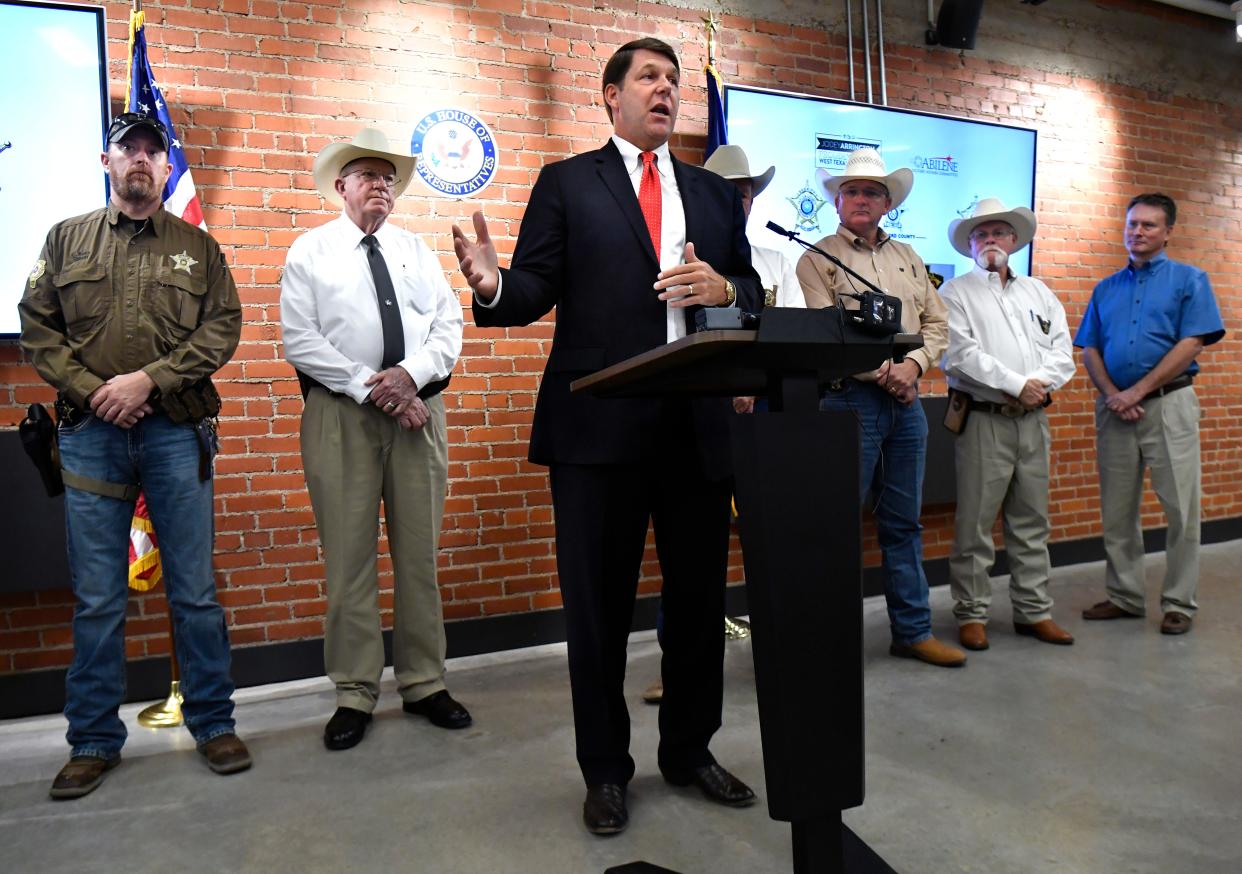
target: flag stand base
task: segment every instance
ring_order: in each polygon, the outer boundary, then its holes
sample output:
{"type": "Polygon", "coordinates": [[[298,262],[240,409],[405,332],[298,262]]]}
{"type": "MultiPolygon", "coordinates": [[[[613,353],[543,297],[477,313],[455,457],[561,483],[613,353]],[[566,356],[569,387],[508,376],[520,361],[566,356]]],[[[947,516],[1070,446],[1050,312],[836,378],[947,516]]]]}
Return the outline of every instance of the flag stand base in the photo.
{"type": "Polygon", "coordinates": [[[183,719],[180,707],[183,697],[179,689],[179,681],[175,680],[170,683],[169,696],[163,701],[152,705],[139,712],[137,719],[139,724],[144,727],[151,728],[176,727],[183,724],[183,719]]]}

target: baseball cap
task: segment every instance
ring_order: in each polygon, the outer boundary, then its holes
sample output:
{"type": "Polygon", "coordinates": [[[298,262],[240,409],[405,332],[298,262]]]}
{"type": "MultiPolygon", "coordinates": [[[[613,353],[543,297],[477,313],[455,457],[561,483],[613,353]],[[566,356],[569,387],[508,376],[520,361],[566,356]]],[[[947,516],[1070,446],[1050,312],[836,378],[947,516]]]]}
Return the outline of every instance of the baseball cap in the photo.
{"type": "Polygon", "coordinates": [[[169,142],[167,131],[158,119],[140,113],[127,112],[115,116],[109,126],[106,143],[110,144],[117,143],[130,131],[136,128],[145,128],[158,137],[167,152],[169,142]]]}

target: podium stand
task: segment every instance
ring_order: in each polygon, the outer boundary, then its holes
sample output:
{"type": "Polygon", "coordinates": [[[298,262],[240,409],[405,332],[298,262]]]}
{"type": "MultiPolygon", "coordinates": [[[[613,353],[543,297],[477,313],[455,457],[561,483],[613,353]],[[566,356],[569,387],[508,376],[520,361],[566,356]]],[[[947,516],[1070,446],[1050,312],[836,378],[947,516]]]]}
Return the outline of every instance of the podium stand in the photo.
{"type": "Polygon", "coordinates": [[[853,414],[819,411],[819,395],[833,381],[868,370],[923,345],[919,334],[879,338],[856,329],[838,309],[765,309],[758,330],[705,331],[655,349],[573,382],[571,388],[604,397],[767,395],[770,412],[732,417],[730,429],[752,638],[768,809],[771,818],[791,823],[794,872],[884,872],[893,871],[841,823],[841,810],[861,805],[864,795],[861,520],[859,428],[853,414]]]}

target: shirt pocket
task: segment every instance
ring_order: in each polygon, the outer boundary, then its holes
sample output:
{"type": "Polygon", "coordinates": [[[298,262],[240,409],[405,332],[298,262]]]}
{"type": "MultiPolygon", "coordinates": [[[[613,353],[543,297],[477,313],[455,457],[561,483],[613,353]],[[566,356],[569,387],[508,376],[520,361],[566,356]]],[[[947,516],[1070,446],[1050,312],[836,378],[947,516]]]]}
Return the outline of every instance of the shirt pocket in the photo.
{"type": "Polygon", "coordinates": [[[55,273],[52,280],[57,291],[68,334],[71,339],[106,318],[111,308],[112,300],[111,287],[106,275],[105,265],[94,263],[79,263],[55,273]]]}
{"type": "Polygon", "coordinates": [[[160,265],[156,272],[156,283],[148,303],[148,313],[156,324],[168,328],[179,338],[183,338],[199,326],[206,287],[204,278],[177,271],[169,265],[160,265]]]}

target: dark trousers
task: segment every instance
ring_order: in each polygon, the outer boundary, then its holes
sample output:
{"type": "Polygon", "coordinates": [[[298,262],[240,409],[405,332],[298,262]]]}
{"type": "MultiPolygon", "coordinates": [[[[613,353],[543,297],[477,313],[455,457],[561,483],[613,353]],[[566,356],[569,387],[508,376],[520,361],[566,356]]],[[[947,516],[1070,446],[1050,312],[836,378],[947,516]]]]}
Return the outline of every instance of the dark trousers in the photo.
{"type": "Polygon", "coordinates": [[[729,535],[731,480],[705,480],[684,457],[675,462],[634,465],[551,465],[550,476],[556,527],[558,574],[567,623],[568,652],[578,761],[587,785],[628,782],[636,767],[629,753],[630,723],[623,692],[627,644],[648,523],[653,523],[663,583],[662,677],[665,691],[659,714],[660,739],[658,761],[660,769],[679,771],[712,763],[708,742],[721,723],[724,595],[729,535]]]}

